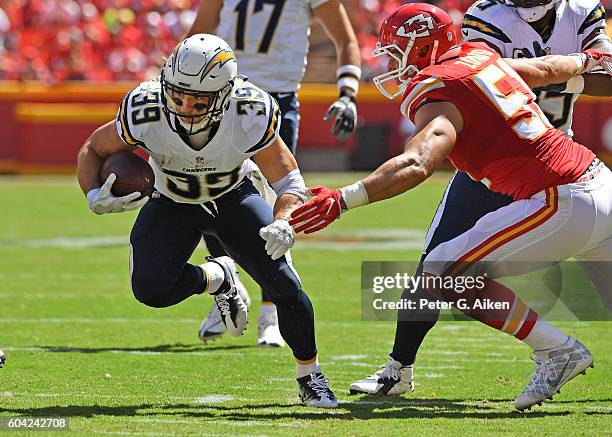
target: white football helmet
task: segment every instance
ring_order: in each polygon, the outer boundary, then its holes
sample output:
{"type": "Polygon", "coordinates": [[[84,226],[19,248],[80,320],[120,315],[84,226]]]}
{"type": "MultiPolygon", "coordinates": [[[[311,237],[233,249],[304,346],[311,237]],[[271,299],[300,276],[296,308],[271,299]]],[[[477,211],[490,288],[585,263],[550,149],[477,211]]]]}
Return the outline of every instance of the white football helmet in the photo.
{"type": "Polygon", "coordinates": [[[549,10],[551,10],[561,0],[505,0],[506,4],[515,8],[519,16],[525,21],[530,23],[535,22],[543,18],[549,10]]]}
{"type": "Polygon", "coordinates": [[[206,34],[196,34],[184,40],[176,46],[162,68],[161,74],[162,96],[163,109],[170,126],[174,131],[184,134],[192,135],[203,131],[221,120],[229,102],[228,101],[237,73],[237,63],[235,54],[226,42],[214,35],[206,34]],[[177,94],[200,98],[209,97],[207,107],[200,112],[196,113],[185,114],[178,111],[175,101],[177,94]]]}

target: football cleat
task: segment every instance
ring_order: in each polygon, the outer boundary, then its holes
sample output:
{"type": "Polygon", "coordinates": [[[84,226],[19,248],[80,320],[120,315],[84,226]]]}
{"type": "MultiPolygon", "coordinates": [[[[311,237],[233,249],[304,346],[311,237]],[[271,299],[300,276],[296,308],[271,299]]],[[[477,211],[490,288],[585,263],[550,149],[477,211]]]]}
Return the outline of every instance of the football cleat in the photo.
{"type": "Polygon", "coordinates": [[[308,406],[324,408],[336,408],[338,405],[338,401],[334,394],[328,385],[328,380],[324,378],[323,374],[319,372],[316,372],[297,379],[299,391],[299,397],[301,402],[308,406]]]}
{"type": "Polygon", "coordinates": [[[240,296],[237,289],[236,282],[237,273],[234,261],[229,257],[223,256],[217,258],[207,257],[207,261],[216,263],[224,270],[224,282],[217,292],[213,294],[216,305],[220,312],[222,321],[232,336],[239,336],[243,334],[246,329],[247,323],[247,305],[240,296]]]}
{"type": "Polygon", "coordinates": [[[277,312],[275,310],[259,314],[258,320],[258,336],[257,347],[284,347],[285,342],[281,335],[279,328],[277,312]]]}
{"type": "MultiPolygon", "coordinates": [[[[215,303],[211,308],[205,319],[202,322],[199,331],[199,338],[204,342],[206,342],[218,338],[224,334],[227,329],[224,323],[217,305],[215,303]]],[[[250,307],[251,301],[248,293],[244,285],[237,276],[235,280],[236,287],[240,296],[245,303],[247,307],[250,307]]]]}
{"type": "Polygon", "coordinates": [[[559,392],[562,386],[579,374],[585,374],[588,367],[593,367],[593,358],[589,350],[576,339],[569,336],[567,342],[555,348],[536,352],[534,359],[537,368],[532,379],[524,390],[515,401],[515,408],[520,411],[528,410],[536,404],[540,405],[544,400],[552,398],[555,393],[559,392]]]}
{"type": "Polygon", "coordinates": [[[356,381],[350,384],[349,389],[350,394],[392,395],[400,395],[414,390],[413,371],[413,366],[404,366],[389,355],[387,364],[380,366],[380,370],[372,375],[361,380],[356,381]]]}
{"type": "Polygon", "coordinates": [[[4,365],[6,361],[5,355],[4,354],[2,350],[0,350],[0,367],[1,369],[4,365]]]}

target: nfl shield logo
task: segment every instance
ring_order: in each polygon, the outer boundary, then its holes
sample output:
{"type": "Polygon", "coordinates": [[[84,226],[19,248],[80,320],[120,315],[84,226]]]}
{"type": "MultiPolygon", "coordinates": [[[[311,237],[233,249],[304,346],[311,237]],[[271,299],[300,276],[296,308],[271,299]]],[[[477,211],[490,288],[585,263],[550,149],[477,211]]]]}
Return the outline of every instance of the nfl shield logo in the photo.
{"type": "Polygon", "coordinates": [[[200,167],[205,165],[205,161],[203,157],[196,157],[196,166],[200,167]]]}

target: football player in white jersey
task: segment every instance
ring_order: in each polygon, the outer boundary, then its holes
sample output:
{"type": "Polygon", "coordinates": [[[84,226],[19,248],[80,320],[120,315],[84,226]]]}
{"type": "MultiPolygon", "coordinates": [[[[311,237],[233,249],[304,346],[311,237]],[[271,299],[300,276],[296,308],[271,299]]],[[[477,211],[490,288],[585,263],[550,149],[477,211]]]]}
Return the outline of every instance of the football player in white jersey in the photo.
{"type": "MultiPolygon", "coordinates": [[[[299,120],[297,92],[304,75],[309,45],[310,26],[314,15],[323,26],[336,47],[339,98],[330,106],[325,119],[335,118],[331,131],[342,141],[355,130],[357,114],[355,103],[361,74],[361,62],[358,43],[344,7],[339,0],[268,0],[264,1],[234,0],[202,0],[196,20],[188,34],[201,33],[216,34],[229,43],[236,53],[240,67],[239,73],[247,75],[248,80],[269,93],[278,101],[282,119],[280,135],[294,155],[297,147],[299,120]]],[[[283,341],[278,330],[276,311],[263,289],[262,294],[262,303],[258,324],[258,346],[283,346],[283,341]]],[[[226,330],[214,305],[200,326],[199,336],[204,341],[219,337],[226,330]]],[[[210,252],[216,257],[225,254],[213,237],[204,237],[210,252]]],[[[249,296],[241,283],[238,284],[244,295],[249,296]]],[[[266,187],[255,179],[256,188],[266,187]]]]}
{"type": "MultiPolygon", "coordinates": [[[[462,31],[465,41],[484,42],[506,58],[538,57],[550,54],[569,54],[595,48],[612,54],[612,45],[606,34],[605,10],[599,0],[480,0],[473,4],[464,16],[462,31]]],[[[510,204],[511,198],[487,189],[485,185],[470,178],[466,173],[457,172],[451,180],[427,233],[425,247],[419,269],[425,256],[441,244],[449,241],[472,227],[484,215],[510,204]]],[[[411,312],[399,310],[393,349],[381,371],[350,384],[350,392],[385,395],[406,393],[413,390],[413,366],[421,343],[438,318],[438,311],[432,311],[429,315],[430,321],[414,320],[411,312]]],[[[579,94],[602,96],[612,96],[612,78],[608,75],[594,72],[575,76],[568,83],[539,90],[537,102],[553,126],[572,136],[571,126],[573,105],[579,94]]]]}
{"type": "Polygon", "coordinates": [[[303,290],[298,275],[283,255],[293,244],[292,230],[287,221],[290,211],[304,202],[305,187],[294,157],[279,136],[280,116],[277,103],[269,94],[237,75],[236,56],[227,44],[215,35],[197,34],[182,41],[172,52],[162,69],[161,80],[142,83],[124,96],[115,121],[107,123],[95,131],[81,148],[78,158],[78,180],[92,210],[98,214],[120,212],[141,207],[130,236],[130,269],[132,290],[136,298],[145,305],[158,308],[172,306],[196,294],[212,294],[230,334],[237,336],[245,331],[247,319],[247,308],[236,287],[235,259],[258,284],[266,289],[277,308],[280,330],[296,359],[296,375],[301,399],[306,405],[329,408],[337,406],[337,401],[318,365],[312,304],[303,290]],[[105,182],[99,179],[101,165],[110,154],[139,147],[146,150],[155,173],[155,191],[148,202],[135,192],[123,197],[112,196],[111,188],[116,176],[112,173],[105,182]],[[187,263],[204,234],[215,235],[231,257],[210,258],[200,266],[187,263]],[[273,210],[245,176],[249,158],[253,158],[277,195],[273,210]]]}

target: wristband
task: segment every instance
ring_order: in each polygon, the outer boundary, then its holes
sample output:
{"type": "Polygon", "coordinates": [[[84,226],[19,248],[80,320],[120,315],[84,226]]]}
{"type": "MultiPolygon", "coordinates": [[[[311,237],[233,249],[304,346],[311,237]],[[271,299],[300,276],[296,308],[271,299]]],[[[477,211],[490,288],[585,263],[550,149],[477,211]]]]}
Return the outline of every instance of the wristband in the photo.
{"type": "Polygon", "coordinates": [[[340,92],[344,86],[351,89],[357,94],[359,87],[359,80],[361,77],[361,68],[354,65],[347,64],[339,67],[336,72],[337,82],[337,88],[340,92]]]}
{"type": "Polygon", "coordinates": [[[355,93],[357,93],[359,88],[359,81],[353,77],[344,77],[340,79],[339,79],[337,83],[337,89],[340,91],[345,87],[352,89],[355,93]]]}
{"type": "Polygon", "coordinates": [[[364,185],[361,181],[355,183],[341,188],[341,192],[343,197],[346,204],[346,209],[350,209],[365,205],[369,203],[368,193],[364,185]]]}
{"type": "Polygon", "coordinates": [[[577,66],[576,74],[580,74],[584,72],[585,66],[586,55],[582,53],[574,53],[574,54],[567,55],[572,58],[575,62],[577,66]]]}
{"type": "Polygon", "coordinates": [[[345,76],[352,76],[359,80],[360,78],[361,80],[361,68],[357,66],[349,64],[346,64],[341,66],[337,68],[336,75],[337,78],[339,79],[345,76]]]}

